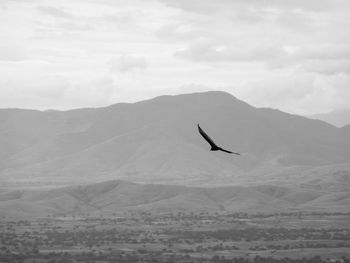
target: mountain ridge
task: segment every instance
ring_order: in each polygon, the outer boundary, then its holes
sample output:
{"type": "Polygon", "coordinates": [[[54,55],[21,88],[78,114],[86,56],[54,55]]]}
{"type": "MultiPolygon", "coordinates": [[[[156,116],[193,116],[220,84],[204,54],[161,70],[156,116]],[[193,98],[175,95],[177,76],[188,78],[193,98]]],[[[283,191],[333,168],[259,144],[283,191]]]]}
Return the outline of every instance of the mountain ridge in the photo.
{"type": "Polygon", "coordinates": [[[149,100],[132,103],[113,104],[107,107],[45,112],[39,111],[22,112],[21,110],[0,110],[0,118],[3,126],[0,130],[0,182],[39,182],[60,181],[69,184],[83,182],[89,183],[114,179],[123,179],[135,182],[189,184],[193,185],[218,184],[237,184],[247,182],[252,174],[259,174],[264,178],[294,167],[306,170],[316,167],[339,164],[348,164],[350,159],[350,135],[344,128],[340,129],[318,120],[313,120],[275,110],[255,108],[225,92],[218,91],[157,97],[149,100]],[[218,144],[234,151],[240,152],[242,156],[233,158],[225,154],[209,152],[209,146],[199,135],[196,128],[198,122],[218,144]]]}

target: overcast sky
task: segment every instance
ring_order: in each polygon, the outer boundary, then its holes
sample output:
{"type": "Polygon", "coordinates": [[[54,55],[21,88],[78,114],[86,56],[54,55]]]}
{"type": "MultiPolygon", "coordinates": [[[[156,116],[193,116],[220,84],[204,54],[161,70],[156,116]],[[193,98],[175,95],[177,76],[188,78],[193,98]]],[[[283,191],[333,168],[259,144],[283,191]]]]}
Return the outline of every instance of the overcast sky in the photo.
{"type": "Polygon", "coordinates": [[[350,0],[344,0],[84,0],[57,0],[53,1],[19,0],[0,0],[0,108],[11,107],[45,109],[63,109],[104,106],[119,102],[131,102],[166,94],[173,94],[212,90],[224,90],[255,106],[277,108],[291,113],[310,114],[350,108],[350,0]]]}

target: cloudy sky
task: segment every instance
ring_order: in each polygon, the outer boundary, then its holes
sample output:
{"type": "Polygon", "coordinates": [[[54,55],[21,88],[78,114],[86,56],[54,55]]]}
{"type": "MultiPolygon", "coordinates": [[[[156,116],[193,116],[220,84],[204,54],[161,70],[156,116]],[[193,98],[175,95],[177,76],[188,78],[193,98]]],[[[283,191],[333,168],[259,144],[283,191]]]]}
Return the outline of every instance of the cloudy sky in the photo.
{"type": "Polygon", "coordinates": [[[271,107],[298,114],[310,114],[350,108],[350,1],[346,0],[151,0],[41,0],[0,0],[0,108],[13,107],[43,109],[65,109],[103,106],[118,102],[131,102],[149,98],[159,95],[185,93],[210,90],[224,90],[253,105],[261,107],[271,107]]]}

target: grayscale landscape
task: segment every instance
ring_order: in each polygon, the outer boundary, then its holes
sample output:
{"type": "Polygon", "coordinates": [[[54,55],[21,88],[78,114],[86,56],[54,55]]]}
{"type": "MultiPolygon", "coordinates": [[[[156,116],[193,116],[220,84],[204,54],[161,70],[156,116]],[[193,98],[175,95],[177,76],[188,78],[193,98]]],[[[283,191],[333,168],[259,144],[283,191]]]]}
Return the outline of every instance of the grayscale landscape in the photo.
{"type": "Polygon", "coordinates": [[[207,260],[221,263],[239,256],[256,260],[256,256],[279,258],[286,256],[299,260],[296,251],[316,262],[326,255],[338,259],[349,256],[350,214],[350,139],[349,126],[338,128],[327,123],[266,108],[255,108],[225,92],[206,92],[160,97],[135,103],[121,103],[102,108],[90,108],[67,111],[42,111],[11,109],[0,110],[0,120],[6,129],[1,130],[1,172],[0,207],[3,233],[2,244],[7,244],[4,252],[16,250],[15,243],[8,235],[14,231],[22,241],[21,250],[32,258],[40,258],[49,251],[56,251],[54,258],[86,259],[86,255],[77,253],[99,252],[95,259],[109,259],[129,261],[140,260],[140,256],[146,253],[148,262],[154,262],[156,256],[167,262],[171,253],[177,262],[200,262],[207,260]],[[226,148],[238,150],[242,155],[235,156],[220,152],[209,152],[209,146],[197,132],[197,121],[226,148]],[[122,233],[127,236],[125,241],[117,239],[122,233]],[[111,238],[107,233],[107,229],[115,232],[111,238]],[[222,236],[227,231],[233,231],[232,235],[222,236]],[[84,240],[77,239],[76,235],[84,235],[84,240]],[[33,237],[37,244],[28,243],[33,237]],[[302,231],[296,237],[293,231],[302,231]],[[22,225],[30,228],[24,232],[22,225]],[[229,259],[221,259],[224,254],[229,259]]]}
{"type": "Polygon", "coordinates": [[[46,1],[41,0],[0,0],[0,263],[350,263],[350,0],[341,0],[72,0],[46,1]]]}

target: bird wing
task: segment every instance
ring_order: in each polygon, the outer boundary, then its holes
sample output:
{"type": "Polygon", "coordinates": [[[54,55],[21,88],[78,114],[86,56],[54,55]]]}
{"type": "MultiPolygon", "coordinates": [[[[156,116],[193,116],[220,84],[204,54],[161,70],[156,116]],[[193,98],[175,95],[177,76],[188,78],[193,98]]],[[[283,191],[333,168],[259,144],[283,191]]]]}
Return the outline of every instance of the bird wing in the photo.
{"type": "Polygon", "coordinates": [[[233,154],[240,155],[240,153],[232,152],[219,147],[219,150],[227,153],[233,154]]]}
{"type": "Polygon", "coordinates": [[[211,147],[215,148],[219,148],[209,136],[203,131],[199,125],[198,123],[198,130],[199,132],[203,137],[211,146],[211,147]]]}

